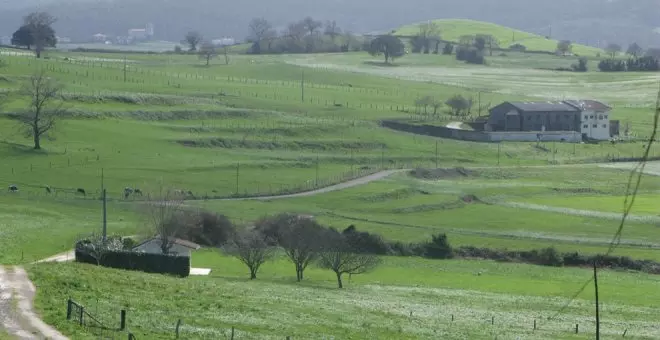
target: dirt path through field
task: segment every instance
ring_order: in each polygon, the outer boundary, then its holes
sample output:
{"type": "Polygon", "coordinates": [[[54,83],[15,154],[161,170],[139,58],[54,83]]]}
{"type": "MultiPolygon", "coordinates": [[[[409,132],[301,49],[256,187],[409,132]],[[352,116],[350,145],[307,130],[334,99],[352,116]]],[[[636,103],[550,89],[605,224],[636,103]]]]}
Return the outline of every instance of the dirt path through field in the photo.
{"type": "MultiPolygon", "coordinates": [[[[517,202],[490,202],[491,204],[515,208],[558,213],[569,215],[587,217],[592,217],[615,220],[621,220],[622,216],[622,213],[606,212],[590,210],[574,209],[570,208],[536,204],[517,202]]],[[[660,223],[660,216],[644,215],[634,215],[630,214],[627,218],[631,221],[646,223],[660,223]]]]}
{"type": "Polygon", "coordinates": [[[69,339],[53,328],[42,321],[36,314],[33,309],[33,301],[36,290],[25,271],[22,267],[13,267],[9,268],[0,266],[0,325],[9,335],[19,339],[42,339],[65,340],[69,339]]]}

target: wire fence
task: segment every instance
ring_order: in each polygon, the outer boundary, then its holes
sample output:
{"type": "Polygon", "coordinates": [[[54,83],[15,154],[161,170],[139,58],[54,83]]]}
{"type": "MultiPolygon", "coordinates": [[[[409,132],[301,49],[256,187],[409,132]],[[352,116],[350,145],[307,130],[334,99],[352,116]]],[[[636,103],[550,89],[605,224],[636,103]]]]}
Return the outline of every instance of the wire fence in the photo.
{"type": "Polygon", "coordinates": [[[92,314],[92,313],[82,305],[70,299],[67,299],[66,319],[75,322],[85,329],[89,333],[93,334],[100,339],[134,339],[136,337],[131,333],[126,331],[126,311],[122,310],[120,313],[119,327],[107,326],[111,323],[101,321],[101,316],[92,314]]]}

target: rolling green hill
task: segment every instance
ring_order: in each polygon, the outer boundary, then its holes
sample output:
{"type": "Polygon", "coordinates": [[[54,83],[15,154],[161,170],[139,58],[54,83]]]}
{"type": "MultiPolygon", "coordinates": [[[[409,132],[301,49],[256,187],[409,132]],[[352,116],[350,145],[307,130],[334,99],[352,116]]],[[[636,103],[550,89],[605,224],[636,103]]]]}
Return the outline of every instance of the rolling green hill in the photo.
{"type": "MultiPolygon", "coordinates": [[[[464,19],[442,19],[433,21],[441,28],[441,37],[446,40],[457,41],[464,35],[489,34],[498,39],[501,47],[507,47],[513,44],[518,43],[523,44],[528,50],[549,51],[555,51],[558,40],[547,39],[542,36],[491,23],[464,19]]],[[[593,47],[575,44],[573,47],[573,52],[579,55],[595,55],[603,50],[593,47]]],[[[419,23],[403,26],[395,30],[394,35],[413,35],[419,33],[419,23]]]]}

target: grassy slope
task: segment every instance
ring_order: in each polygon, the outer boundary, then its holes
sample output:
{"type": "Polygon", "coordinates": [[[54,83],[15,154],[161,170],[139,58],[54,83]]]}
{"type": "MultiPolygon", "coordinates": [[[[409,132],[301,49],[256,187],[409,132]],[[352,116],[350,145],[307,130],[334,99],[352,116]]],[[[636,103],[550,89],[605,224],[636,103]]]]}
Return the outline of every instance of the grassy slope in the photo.
{"type": "MultiPolygon", "coordinates": [[[[529,50],[546,51],[555,51],[557,46],[557,41],[533,34],[490,23],[463,19],[440,19],[442,20],[432,20],[439,25],[441,32],[441,37],[446,40],[454,41],[458,41],[461,36],[465,35],[488,34],[492,35],[497,38],[503,48],[518,43],[525,45],[529,50]]],[[[573,52],[580,55],[588,55],[593,56],[603,51],[597,48],[577,44],[573,46],[573,52]]],[[[419,23],[399,27],[395,32],[396,35],[413,35],[419,32],[419,23]]]]}
{"type": "MultiPolygon", "coordinates": [[[[79,339],[86,339],[76,324],[63,318],[64,302],[70,296],[111,325],[117,325],[120,308],[128,308],[128,328],[140,338],[171,338],[177,319],[182,318],[181,334],[186,339],[219,338],[227,336],[231,327],[235,327],[239,336],[264,339],[275,338],[320,338],[324,336],[357,339],[425,338],[476,339],[503,337],[570,339],[572,325],[579,323],[582,337],[593,333],[591,303],[592,293],[587,291],[555,320],[545,320],[557,311],[590,274],[584,269],[561,269],[477,261],[434,261],[415,259],[387,258],[382,266],[371,274],[354,276],[343,291],[336,289],[332,273],[311,267],[306,272],[306,281],[297,285],[291,278],[291,264],[283,260],[267,263],[256,281],[246,280],[245,268],[237,261],[223,257],[212,251],[203,251],[193,254],[193,265],[213,268],[211,278],[177,279],[131,272],[117,275],[117,271],[75,264],[48,264],[30,267],[30,276],[38,288],[36,304],[47,321],[79,339]],[[534,317],[541,331],[531,331],[534,317]],[[495,326],[490,325],[491,317],[495,317],[495,326]]],[[[626,327],[629,337],[641,339],[659,335],[653,325],[656,308],[647,297],[657,284],[657,277],[601,271],[601,282],[608,282],[601,287],[603,335],[620,335],[626,327]]]]}
{"type": "MultiPolygon", "coordinates": [[[[27,263],[45,258],[72,248],[75,241],[82,235],[101,232],[102,222],[101,206],[99,202],[69,200],[65,201],[55,201],[37,197],[29,198],[20,198],[4,193],[0,197],[0,264],[16,264],[27,263]]],[[[140,229],[137,216],[128,209],[110,204],[108,208],[108,230],[109,234],[133,235],[140,229]]]]}

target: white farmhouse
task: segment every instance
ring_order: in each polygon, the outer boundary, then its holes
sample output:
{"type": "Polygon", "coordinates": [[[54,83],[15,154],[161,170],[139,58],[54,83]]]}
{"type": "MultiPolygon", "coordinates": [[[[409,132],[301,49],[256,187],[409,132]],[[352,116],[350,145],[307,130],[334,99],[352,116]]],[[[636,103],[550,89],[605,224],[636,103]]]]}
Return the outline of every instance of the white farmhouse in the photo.
{"type": "Polygon", "coordinates": [[[600,102],[592,100],[568,100],[567,103],[579,108],[581,112],[581,118],[580,131],[584,137],[597,140],[606,140],[611,138],[610,121],[609,114],[612,108],[600,102]]]}

